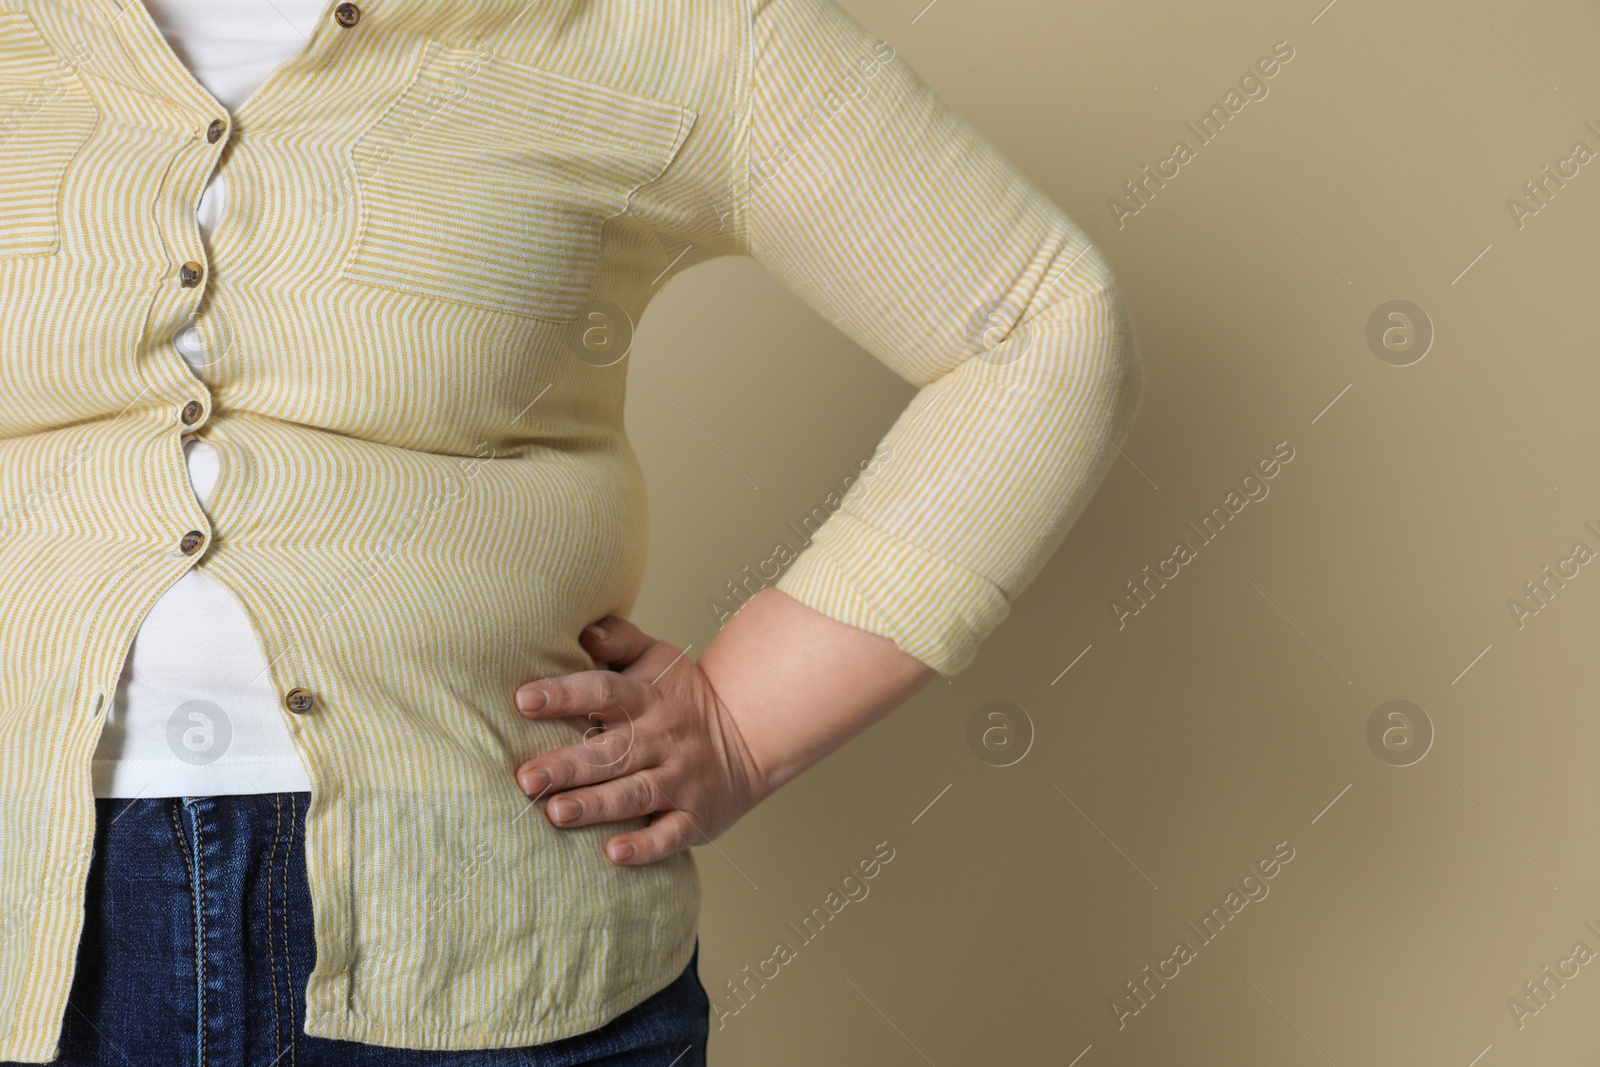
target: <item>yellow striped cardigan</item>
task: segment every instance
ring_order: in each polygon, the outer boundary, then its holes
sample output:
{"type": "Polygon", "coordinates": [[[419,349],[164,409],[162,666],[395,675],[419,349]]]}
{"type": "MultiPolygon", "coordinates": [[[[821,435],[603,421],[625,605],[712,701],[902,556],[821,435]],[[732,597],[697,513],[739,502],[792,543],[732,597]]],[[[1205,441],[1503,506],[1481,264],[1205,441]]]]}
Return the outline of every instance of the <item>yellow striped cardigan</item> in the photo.
{"type": "Polygon", "coordinates": [[[185,71],[137,0],[0,0],[0,1059],[43,1063],[55,1057],[82,925],[95,818],[89,764],[125,654],[146,611],[191,566],[234,594],[254,627],[294,743],[314,784],[305,837],[318,957],[305,992],[307,1035],[415,1049],[458,1050],[547,1042],[598,1027],[667,985],[690,960],[701,894],[691,853],[635,869],[610,864],[601,842],[646,820],[559,831],[530,809],[511,772],[528,757],[578,740],[574,724],[522,720],[509,697],[524,680],[596,668],[578,642],[584,624],[632,608],[645,566],[645,493],[622,419],[627,360],[616,344],[672,274],[721,255],[749,255],[919,391],[882,443],[887,460],[826,522],[776,585],[828,616],[881,635],[948,675],[962,669],[1056,547],[1108,469],[1137,407],[1142,375],[1125,309],[1105,261],[1068,217],[927,87],[889,44],[828,0],[331,0],[303,49],[230,115],[185,71]],[[180,450],[182,433],[200,433],[220,454],[220,481],[204,509],[189,488],[180,450]],[[193,210],[209,175],[225,162],[230,196],[208,249],[193,210]],[[171,341],[192,320],[214,358],[197,378],[171,341]]]}

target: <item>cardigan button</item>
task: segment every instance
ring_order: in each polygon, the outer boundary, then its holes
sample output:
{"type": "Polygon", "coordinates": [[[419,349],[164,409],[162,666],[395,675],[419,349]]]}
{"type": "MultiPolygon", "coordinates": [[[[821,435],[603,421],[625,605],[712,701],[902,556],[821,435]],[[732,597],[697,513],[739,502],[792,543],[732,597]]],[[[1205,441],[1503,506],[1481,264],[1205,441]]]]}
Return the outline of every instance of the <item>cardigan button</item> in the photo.
{"type": "Polygon", "coordinates": [[[200,420],[204,410],[203,406],[199,401],[191,399],[182,407],[181,418],[182,424],[191,426],[200,420]]]}
{"type": "Polygon", "coordinates": [[[202,532],[193,530],[184,534],[179,543],[180,550],[186,555],[193,555],[204,544],[205,536],[202,532]]]}
{"type": "Polygon", "coordinates": [[[227,128],[227,123],[220,119],[216,119],[209,124],[206,131],[206,139],[208,143],[214,144],[222,138],[227,128]]]}
{"type": "Polygon", "coordinates": [[[190,260],[182,265],[179,272],[179,277],[181,285],[186,288],[192,288],[198,285],[203,277],[204,269],[202,264],[190,260]]]}
{"type": "Polygon", "coordinates": [[[284,702],[289,711],[298,715],[302,715],[311,711],[314,703],[311,693],[303,688],[298,687],[290,689],[285,695],[284,702]]]}
{"type": "Polygon", "coordinates": [[[360,21],[361,11],[358,5],[346,2],[340,4],[335,8],[334,15],[336,22],[342,27],[348,28],[353,27],[360,21]]]}

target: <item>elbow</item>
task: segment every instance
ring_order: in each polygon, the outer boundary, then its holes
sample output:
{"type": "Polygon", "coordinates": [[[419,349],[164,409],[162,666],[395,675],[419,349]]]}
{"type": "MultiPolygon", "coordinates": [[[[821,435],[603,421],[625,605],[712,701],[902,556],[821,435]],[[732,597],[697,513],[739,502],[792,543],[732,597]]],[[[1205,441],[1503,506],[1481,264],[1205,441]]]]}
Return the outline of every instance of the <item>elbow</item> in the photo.
{"type": "Polygon", "coordinates": [[[1102,297],[1105,303],[1108,320],[1113,323],[1112,336],[1107,345],[1104,390],[1107,394],[1106,405],[1111,414],[1112,427],[1106,432],[1119,447],[1130,433],[1139,410],[1144,392],[1146,375],[1131,317],[1120,290],[1113,283],[1107,287],[1102,297]]]}
{"type": "Polygon", "coordinates": [[[1106,448],[1120,447],[1130,433],[1141,405],[1146,377],[1129,310],[1119,286],[1095,254],[1096,265],[1088,272],[1091,284],[1079,284],[1066,294],[1053,294],[1037,313],[1018,324],[1028,332],[1023,345],[1037,356],[1035,373],[1045,380],[1035,383],[1057,398],[1068,418],[1083,417],[1098,431],[1106,448]]]}

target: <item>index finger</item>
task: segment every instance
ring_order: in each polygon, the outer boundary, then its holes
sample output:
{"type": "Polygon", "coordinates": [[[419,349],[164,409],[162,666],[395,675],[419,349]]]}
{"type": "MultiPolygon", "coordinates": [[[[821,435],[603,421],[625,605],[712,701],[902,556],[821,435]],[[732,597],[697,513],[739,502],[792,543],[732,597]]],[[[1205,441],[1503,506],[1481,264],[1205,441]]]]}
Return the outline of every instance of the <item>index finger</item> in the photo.
{"type": "Polygon", "coordinates": [[[624,701],[637,708],[643,699],[636,691],[640,684],[637,680],[609,670],[592,670],[550,677],[522,684],[515,692],[514,699],[519,712],[529,718],[555,718],[609,713],[622,708],[624,701]]]}

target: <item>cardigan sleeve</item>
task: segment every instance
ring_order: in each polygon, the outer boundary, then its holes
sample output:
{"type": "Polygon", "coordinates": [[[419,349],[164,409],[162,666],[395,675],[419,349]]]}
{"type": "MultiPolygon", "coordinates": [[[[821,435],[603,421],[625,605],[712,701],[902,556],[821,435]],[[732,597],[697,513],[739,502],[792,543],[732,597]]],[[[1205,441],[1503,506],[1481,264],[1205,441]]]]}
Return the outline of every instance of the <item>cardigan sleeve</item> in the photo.
{"type": "Polygon", "coordinates": [[[949,677],[965,667],[1060,543],[1112,465],[1137,409],[1143,376],[1129,318],[1107,263],[1076,224],[927,86],[895,51],[830,0],[752,0],[747,161],[734,229],[740,249],[918,390],[886,433],[873,459],[776,582],[778,588],[831,618],[893,639],[899,647],[949,677]]]}

